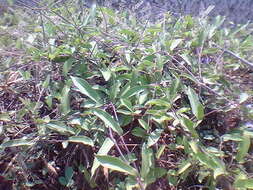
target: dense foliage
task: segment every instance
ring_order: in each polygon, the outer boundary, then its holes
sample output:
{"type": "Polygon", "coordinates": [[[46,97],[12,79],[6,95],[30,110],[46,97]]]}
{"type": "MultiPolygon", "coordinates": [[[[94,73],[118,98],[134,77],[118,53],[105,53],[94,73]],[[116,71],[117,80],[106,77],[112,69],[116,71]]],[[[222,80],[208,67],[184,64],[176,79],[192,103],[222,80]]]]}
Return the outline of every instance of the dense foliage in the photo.
{"type": "Polygon", "coordinates": [[[177,19],[166,13],[164,18],[153,23],[148,20],[138,20],[129,12],[119,13],[104,7],[93,6],[88,9],[72,2],[56,6],[52,5],[40,8],[25,7],[17,9],[7,7],[0,20],[0,138],[0,187],[5,189],[12,185],[17,189],[137,189],[240,189],[244,190],[253,188],[253,149],[252,145],[253,129],[253,109],[252,98],[253,76],[251,63],[253,47],[252,24],[226,28],[222,27],[225,18],[219,16],[211,20],[207,16],[209,9],[200,17],[183,16],[177,19]]]}

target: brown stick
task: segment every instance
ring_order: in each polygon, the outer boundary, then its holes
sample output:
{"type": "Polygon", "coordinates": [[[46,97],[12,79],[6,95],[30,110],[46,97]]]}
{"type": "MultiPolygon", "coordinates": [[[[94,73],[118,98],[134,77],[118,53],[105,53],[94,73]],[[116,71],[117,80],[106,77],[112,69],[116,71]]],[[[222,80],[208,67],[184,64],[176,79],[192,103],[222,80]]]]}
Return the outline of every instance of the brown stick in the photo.
{"type": "Polygon", "coordinates": [[[245,64],[249,65],[249,66],[253,67],[253,63],[250,62],[241,57],[240,57],[233,52],[227,49],[221,47],[216,44],[213,45],[218,48],[231,55],[239,60],[245,64]]]}

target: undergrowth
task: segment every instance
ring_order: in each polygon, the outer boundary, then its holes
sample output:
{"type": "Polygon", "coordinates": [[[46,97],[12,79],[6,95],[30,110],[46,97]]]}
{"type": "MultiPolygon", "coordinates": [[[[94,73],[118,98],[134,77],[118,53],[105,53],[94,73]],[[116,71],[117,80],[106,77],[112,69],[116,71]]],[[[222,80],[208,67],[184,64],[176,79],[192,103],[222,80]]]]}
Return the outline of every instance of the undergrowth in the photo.
{"type": "Polygon", "coordinates": [[[244,190],[253,188],[253,149],[252,145],[253,129],[253,111],[252,97],[253,77],[251,61],[253,48],[252,23],[225,28],[223,24],[226,19],[220,16],[210,19],[207,15],[209,10],[200,17],[183,16],[179,18],[173,18],[169,13],[154,23],[147,20],[139,20],[128,12],[120,13],[104,7],[93,6],[88,9],[77,3],[66,2],[60,5],[51,4],[40,8],[28,7],[7,7],[0,20],[0,112],[0,173],[0,189],[115,189],[119,190],[144,189],[240,189],[244,190]]]}

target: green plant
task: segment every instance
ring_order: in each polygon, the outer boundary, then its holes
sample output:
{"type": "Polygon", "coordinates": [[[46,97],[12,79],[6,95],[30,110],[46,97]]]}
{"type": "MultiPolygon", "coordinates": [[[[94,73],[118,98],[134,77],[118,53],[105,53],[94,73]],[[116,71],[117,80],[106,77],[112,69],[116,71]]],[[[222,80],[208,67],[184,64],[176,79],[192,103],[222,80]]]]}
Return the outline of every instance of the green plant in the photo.
{"type": "Polygon", "coordinates": [[[72,178],[74,173],[72,167],[67,167],[65,170],[65,176],[63,176],[59,177],[59,181],[61,185],[68,187],[72,186],[74,182],[72,178]]]}
{"type": "MultiPolygon", "coordinates": [[[[45,9],[37,10],[32,19],[22,19],[22,14],[31,14],[20,11],[6,16],[18,19],[10,25],[5,22],[0,26],[4,31],[4,35],[0,37],[0,44],[7,45],[6,49],[0,49],[2,85],[1,90],[2,100],[8,104],[2,106],[0,134],[4,134],[0,146],[1,156],[8,161],[7,149],[16,150],[24,162],[19,160],[15,166],[26,177],[17,184],[38,184],[32,182],[45,177],[48,162],[54,161],[53,172],[57,179],[53,186],[70,188],[74,189],[88,185],[90,189],[98,187],[104,189],[150,189],[157,181],[165,180],[164,187],[185,189],[191,186],[197,185],[214,189],[219,186],[227,188],[220,182],[225,180],[229,186],[241,189],[252,188],[252,170],[249,166],[252,162],[251,139],[253,135],[250,127],[234,127],[226,121],[226,117],[232,118],[232,113],[236,111],[238,119],[250,116],[251,112],[243,107],[252,97],[251,85],[241,85],[241,78],[235,79],[230,72],[246,72],[249,64],[244,64],[246,59],[252,60],[252,36],[250,32],[252,28],[250,24],[234,29],[221,27],[225,19],[219,16],[210,21],[208,17],[198,18],[187,16],[176,19],[169,14],[164,15],[163,19],[153,23],[146,21],[145,25],[131,15],[121,14],[107,8],[94,6],[90,9],[86,9],[72,2],[67,2],[60,6],[52,4],[45,9]],[[34,171],[41,157],[44,161],[39,174],[34,171]],[[22,27],[22,38],[13,31],[22,27]],[[15,47],[19,51],[8,51],[15,47]],[[106,183],[100,183],[104,177],[106,183]],[[194,179],[191,185],[189,178],[194,179]],[[224,116],[219,118],[221,111],[224,116]],[[12,99],[13,103],[8,103],[12,99]]],[[[16,181],[15,172],[7,167],[1,175],[7,176],[16,181]]]]}

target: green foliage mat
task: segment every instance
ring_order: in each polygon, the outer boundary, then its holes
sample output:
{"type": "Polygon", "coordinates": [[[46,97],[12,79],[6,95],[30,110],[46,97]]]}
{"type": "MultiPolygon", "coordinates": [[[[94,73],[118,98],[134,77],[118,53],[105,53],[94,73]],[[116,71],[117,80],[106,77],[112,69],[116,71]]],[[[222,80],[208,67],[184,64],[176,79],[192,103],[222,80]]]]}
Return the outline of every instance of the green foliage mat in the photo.
{"type": "Polygon", "coordinates": [[[0,21],[0,169],[0,189],[115,189],[119,190],[150,189],[253,189],[253,156],[252,140],[253,134],[253,108],[252,99],[253,91],[252,54],[253,48],[252,23],[230,28],[221,28],[225,18],[219,16],[211,20],[205,13],[200,19],[186,16],[175,19],[168,13],[154,24],[146,20],[137,20],[130,12],[119,13],[106,8],[93,6],[88,10],[77,3],[69,2],[57,7],[53,3],[41,8],[19,8],[7,7],[0,21]]]}

